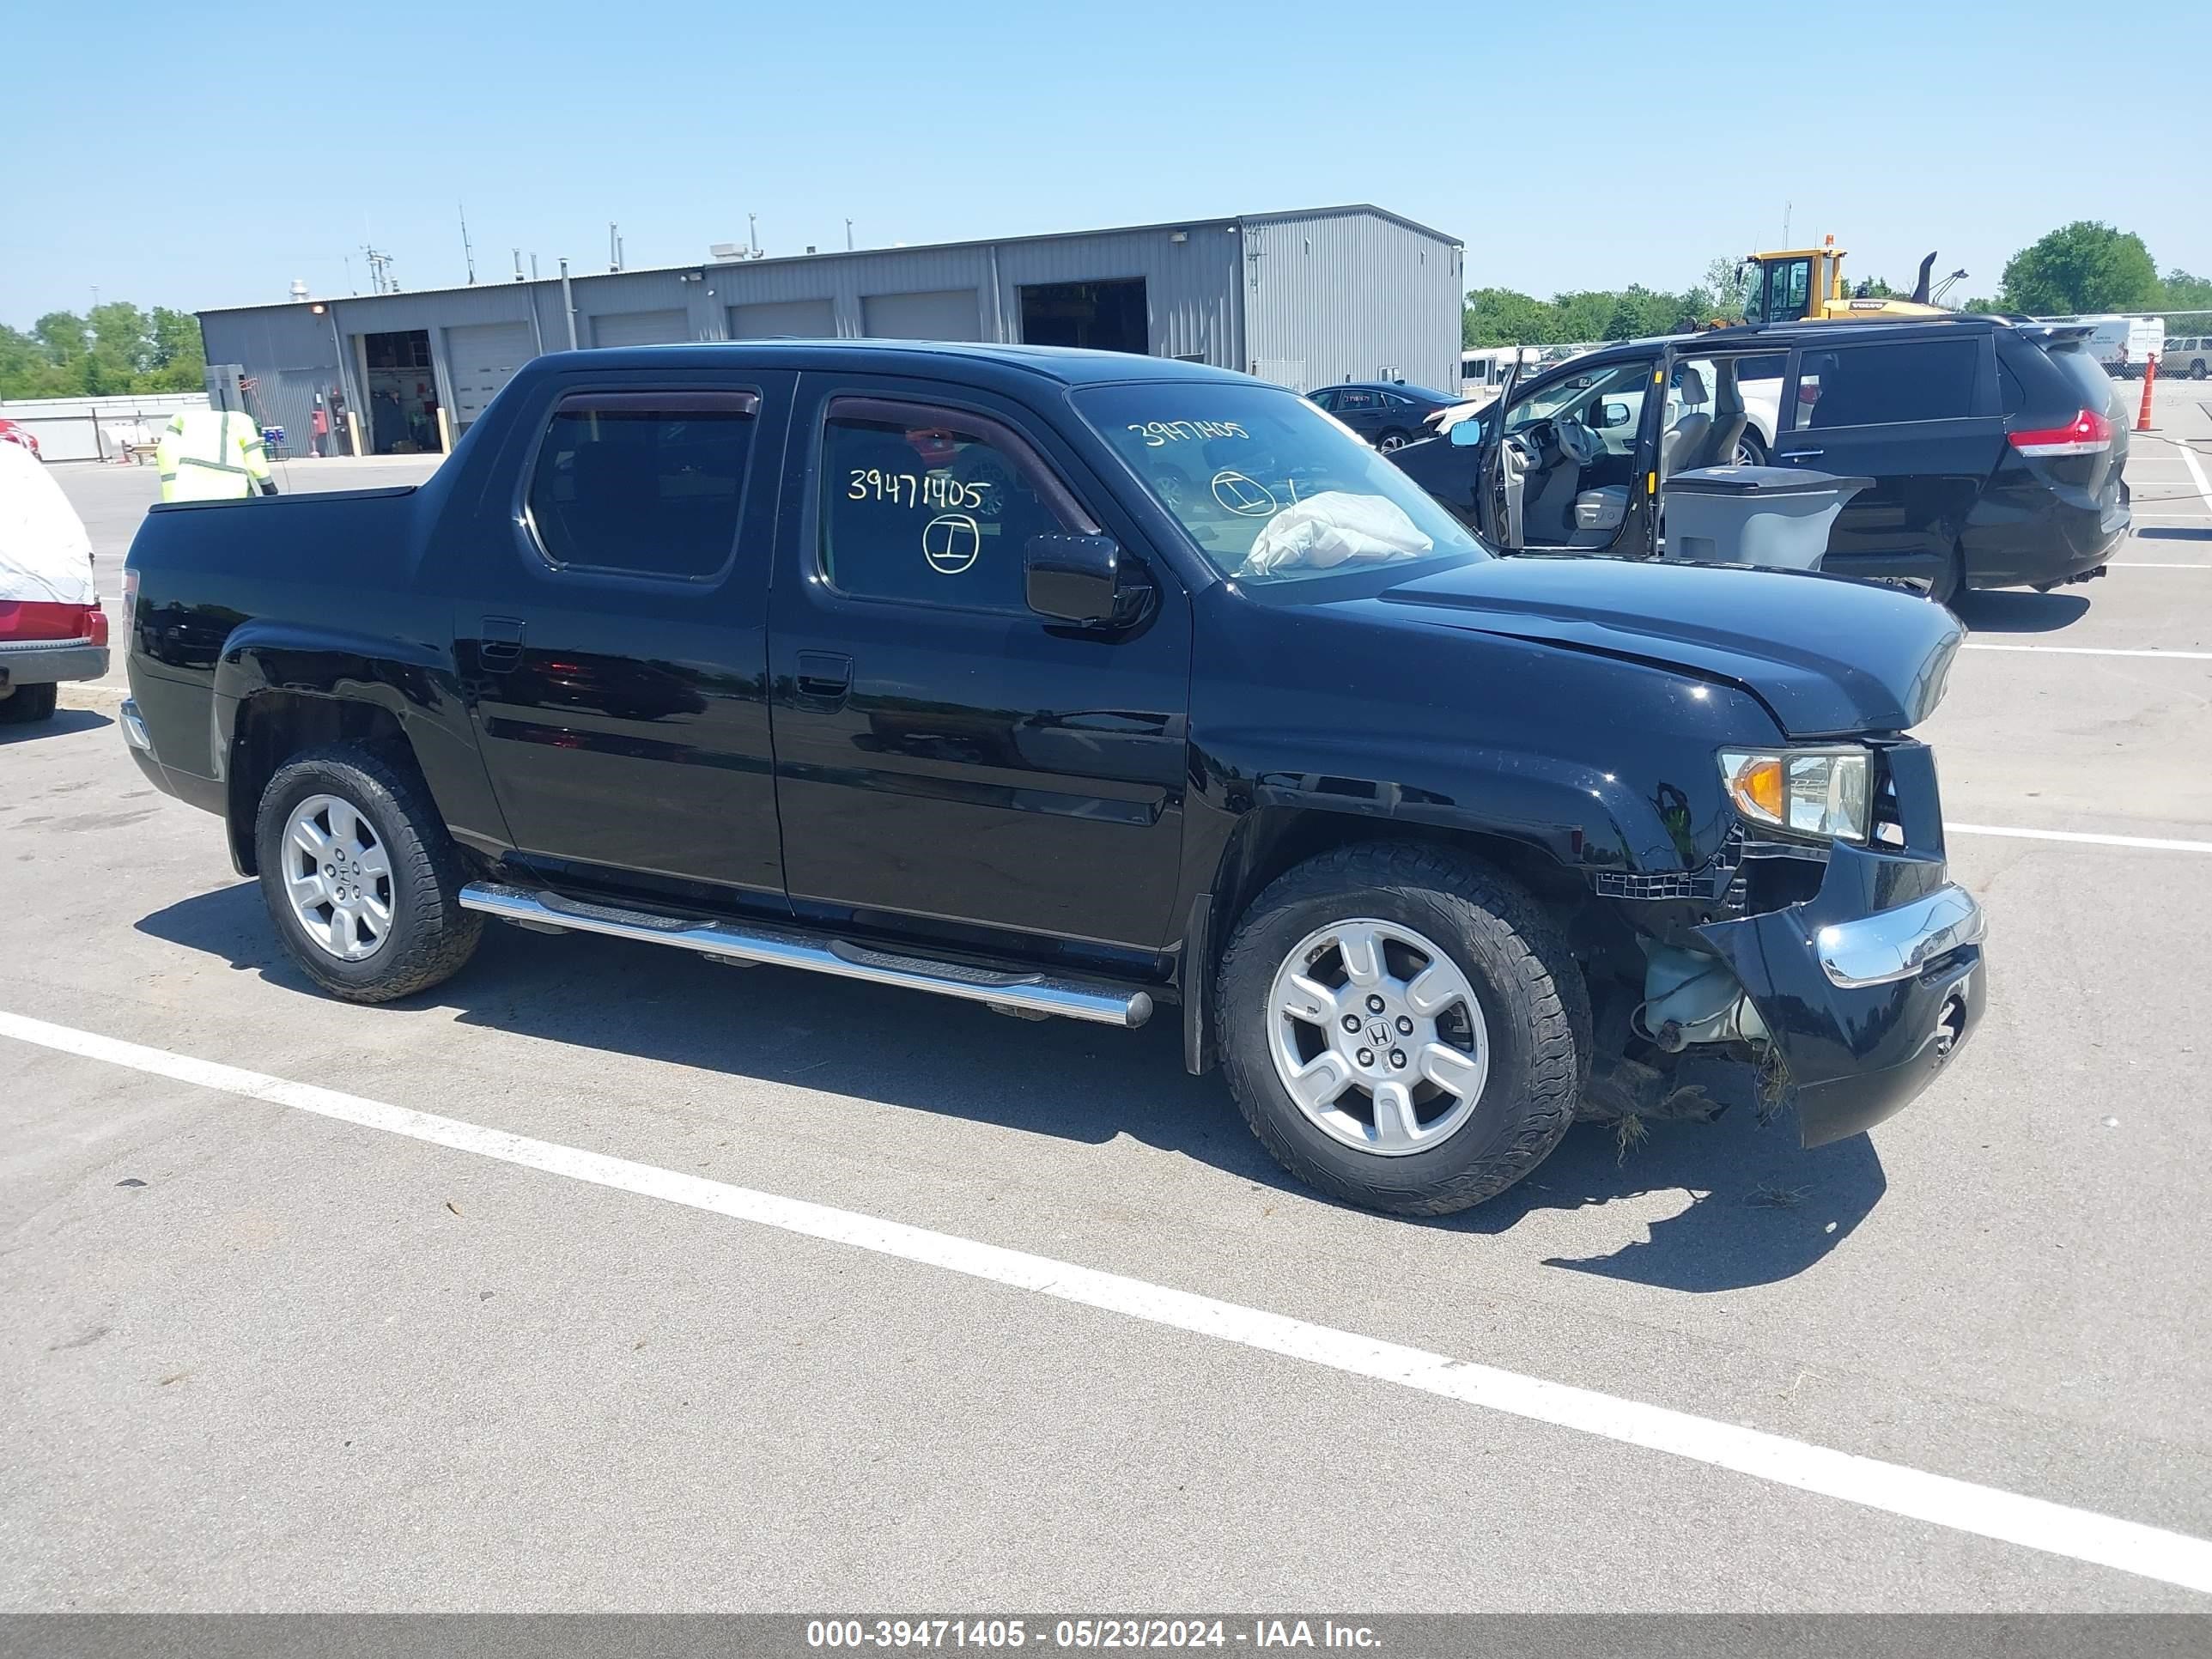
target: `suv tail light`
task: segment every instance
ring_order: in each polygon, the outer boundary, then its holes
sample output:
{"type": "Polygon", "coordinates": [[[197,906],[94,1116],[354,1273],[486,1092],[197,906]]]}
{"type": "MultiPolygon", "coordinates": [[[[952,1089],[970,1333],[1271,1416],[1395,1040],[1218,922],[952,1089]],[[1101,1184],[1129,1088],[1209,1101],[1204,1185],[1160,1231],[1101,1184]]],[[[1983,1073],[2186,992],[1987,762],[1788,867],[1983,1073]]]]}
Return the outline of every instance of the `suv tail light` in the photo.
{"type": "Polygon", "coordinates": [[[2014,431],[2008,434],[2010,444],[2021,455],[2043,457],[2095,453],[2111,448],[2114,428],[2106,415],[2085,409],[2078,411],[2073,421],[2065,426],[2014,431]]]}
{"type": "Polygon", "coordinates": [[[122,629],[127,639],[132,632],[136,606],[139,590],[139,573],[136,568],[125,566],[120,599],[120,616],[122,629]]]}

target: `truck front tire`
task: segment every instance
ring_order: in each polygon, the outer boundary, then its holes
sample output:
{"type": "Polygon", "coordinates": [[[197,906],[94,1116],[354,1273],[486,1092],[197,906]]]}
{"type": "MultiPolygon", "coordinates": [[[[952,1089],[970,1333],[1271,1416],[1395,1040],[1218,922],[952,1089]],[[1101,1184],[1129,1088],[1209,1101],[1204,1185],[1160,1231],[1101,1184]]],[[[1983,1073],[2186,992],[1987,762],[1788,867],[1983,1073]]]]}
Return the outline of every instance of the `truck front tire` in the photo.
{"type": "Polygon", "coordinates": [[[1291,1175],[1352,1204],[1399,1215],[1443,1215],[1482,1202],[1523,1177],[1553,1150],[1574,1120],[1590,1050],[1587,991],[1562,935],[1534,899],[1495,871],[1445,849],[1409,843],[1367,843],[1322,854],[1279,877],[1248,909],[1224,954],[1215,986],[1225,1073],[1233,1094],[1254,1133],[1291,1175]]]}
{"type": "Polygon", "coordinates": [[[255,823],[259,878],[270,914],[296,963],[319,988],[338,999],[362,1003],[386,1002],[441,983],[467,963],[482,935],[483,916],[460,908],[458,894],[466,878],[459,854],[420,781],[363,746],[343,743],[307,751],[279,767],[263,793],[255,823]]]}

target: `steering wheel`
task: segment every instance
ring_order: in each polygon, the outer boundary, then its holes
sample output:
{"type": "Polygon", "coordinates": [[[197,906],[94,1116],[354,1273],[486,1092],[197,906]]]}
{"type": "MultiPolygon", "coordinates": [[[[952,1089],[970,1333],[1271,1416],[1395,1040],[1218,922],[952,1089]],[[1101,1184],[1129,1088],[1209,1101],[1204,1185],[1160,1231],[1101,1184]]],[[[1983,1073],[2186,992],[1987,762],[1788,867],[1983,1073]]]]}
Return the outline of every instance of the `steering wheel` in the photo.
{"type": "Polygon", "coordinates": [[[1579,420],[1567,416],[1554,422],[1557,441],[1564,454],[1579,468],[1588,467],[1601,459],[1605,453],[1602,440],[1579,420]]]}

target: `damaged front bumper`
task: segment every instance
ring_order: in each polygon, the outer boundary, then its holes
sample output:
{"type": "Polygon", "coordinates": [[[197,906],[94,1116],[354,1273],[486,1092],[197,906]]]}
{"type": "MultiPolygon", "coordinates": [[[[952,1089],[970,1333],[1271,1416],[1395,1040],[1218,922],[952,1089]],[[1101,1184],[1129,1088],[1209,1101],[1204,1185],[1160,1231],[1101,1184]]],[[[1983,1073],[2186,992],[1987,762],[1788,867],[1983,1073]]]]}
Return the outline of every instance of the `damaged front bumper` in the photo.
{"type": "Polygon", "coordinates": [[[1753,1006],[1793,1085],[1803,1146],[1814,1147],[1864,1131],[1892,1116],[1917,1096],[1959,1050],[1981,1019],[1986,992],[1982,958],[1983,915],[1972,895],[1949,882],[1942,857],[1855,848],[1838,842],[1832,848],[1821,884],[1814,898],[1778,910],[1704,925],[1696,933],[1731,968],[1753,1006]]]}

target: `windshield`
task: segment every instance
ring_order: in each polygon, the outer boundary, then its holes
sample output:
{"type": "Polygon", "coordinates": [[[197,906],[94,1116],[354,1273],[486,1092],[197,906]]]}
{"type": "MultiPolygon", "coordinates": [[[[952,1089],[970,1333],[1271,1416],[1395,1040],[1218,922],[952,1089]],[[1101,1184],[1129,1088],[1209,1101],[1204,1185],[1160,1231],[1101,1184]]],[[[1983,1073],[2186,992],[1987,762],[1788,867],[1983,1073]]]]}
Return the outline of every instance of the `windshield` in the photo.
{"type": "Polygon", "coordinates": [[[1074,404],[1184,529],[1213,567],[1225,576],[1273,581],[1448,555],[1473,556],[1482,551],[1462,526],[1399,468],[1302,397],[1255,382],[1195,381],[1095,386],[1075,392],[1074,404]]]}

